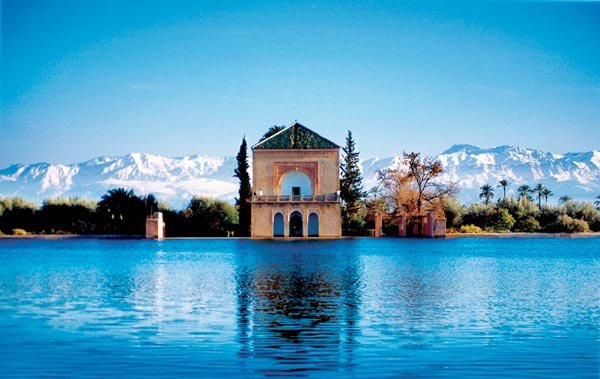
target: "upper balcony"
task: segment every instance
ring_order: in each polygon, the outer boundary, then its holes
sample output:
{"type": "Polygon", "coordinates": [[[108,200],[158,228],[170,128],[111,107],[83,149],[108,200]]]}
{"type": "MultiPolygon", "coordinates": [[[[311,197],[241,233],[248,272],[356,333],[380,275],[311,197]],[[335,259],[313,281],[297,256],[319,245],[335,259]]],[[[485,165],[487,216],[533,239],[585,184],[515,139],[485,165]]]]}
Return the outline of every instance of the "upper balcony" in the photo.
{"type": "Polygon", "coordinates": [[[336,193],[325,195],[289,195],[271,196],[267,196],[253,195],[252,200],[253,203],[279,203],[310,202],[331,202],[329,203],[341,202],[341,197],[336,193]]]}

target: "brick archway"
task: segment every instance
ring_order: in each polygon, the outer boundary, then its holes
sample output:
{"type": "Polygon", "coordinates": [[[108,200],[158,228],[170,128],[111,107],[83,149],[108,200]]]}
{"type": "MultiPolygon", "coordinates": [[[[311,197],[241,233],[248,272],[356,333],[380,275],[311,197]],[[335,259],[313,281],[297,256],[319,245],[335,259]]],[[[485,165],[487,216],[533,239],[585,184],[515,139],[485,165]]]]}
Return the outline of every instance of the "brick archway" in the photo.
{"type": "Polygon", "coordinates": [[[275,162],[274,165],[275,170],[273,188],[275,188],[279,196],[281,180],[283,176],[287,173],[291,171],[301,171],[305,173],[309,178],[311,182],[312,188],[312,194],[314,195],[318,193],[318,162],[275,162]]]}

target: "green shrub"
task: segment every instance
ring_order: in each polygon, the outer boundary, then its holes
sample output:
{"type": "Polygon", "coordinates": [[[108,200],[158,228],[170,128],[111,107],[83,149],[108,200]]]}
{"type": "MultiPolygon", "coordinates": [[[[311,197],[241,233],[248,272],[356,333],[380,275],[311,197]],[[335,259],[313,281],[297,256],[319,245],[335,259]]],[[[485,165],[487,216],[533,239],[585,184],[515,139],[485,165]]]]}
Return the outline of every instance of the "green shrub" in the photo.
{"type": "MultiPolygon", "coordinates": [[[[518,201],[512,213],[516,220],[523,220],[526,222],[530,222],[531,218],[535,219],[538,216],[540,211],[536,203],[530,200],[525,197],[521,197],[518,201]],[[529,220],[530,221],[525,221],[525,220],[529,220]]],[[[539,229],[539,223],[538,221],[536,230],[539,229]]]]}
{"type": "Polygon", "coordinates": [[[510,231],[513,227],[515,223],[514,217],[509,213],[507,209],[501,208],[496,212],[494,217],[495,221],[494,222],[493,229],[496,231],[510,231]]]}
{"type": "Polygon", "coordinates": [[[382,231],[384,235],[389,236],[398,236],[399,234],[399,220],[394,217],[390,219],[385,219],[383,220],[382,231]]]}
{"type": "Polygon", "coordinates": [[[230,231],[234,230],[238,221],[238,214],[236,208],[224,201],[200,196],[194,196],[191,200],[187,208],[181,212],[185,219],[185,223],[187,228],[186,233],[190,236],[228,236],[230,231]]]}
{"type": "Polygon", "coordinates": [[[469,206],[466,211],[462,219],[464,225],[475,225],[481,228],[487,228],[492,227],[493,223],[494,216],[496,211],[493,205],[488,205],[484,204],[474,203],[469,206]]]}
{"type": "Polygon", "coordinates": [[[450,228],[455,228],[459,227],[462,223],[464,214],[466,213],[466,208],[461,205],[459,201],[453,198],[447,198],[444,203],[444,211],[447,222],[447,226],[450,230],[450,228]]]}
{"type": "Polygon", "coordinates": [[[12,234],[16,236],[26,236],[30,234],[30,233],[23,229],[19,228],[15,228],[13,229],[12,230],[12,234]]]}
{"type": "Polygon", "coordinates": [[[518,220],[515,224],[513,230],[520,232],[535,232],[539,230],[540,228],[540,224],[535,218],[531,216],[526,217],[518,220]]]}
{"type": "Polygon", "coordinates": [[[359,236],[367,234],[366,227],[366,223],[364,219],[360,216],[356,216],[349,220],[347,227],[343,229],[343,234],[349,236],[359,236]]]}
{"type": "Polygon", "coordinates": [[[590,230],[589,226],[587,222],[583,220],[574,219],[567,215],[563,215],[558,217],[554,228],[556,231],[568,233],[578,233],[589,232],[590,230]]]}
{"type": "Polygon", "coordinates": [[[547,232],[556,232],[555,228],[558,217],[565,214],[564,207],[560,206],[543,206],[537,218],[539,222],[542,229],[547,232]]]}
{"type": "Polygon", "coordinates": [[[483,231],[481,227],[475,225],[470,224],[468,225],[464,225],[459,228],[460,233],[482,233],[483,231]]]}

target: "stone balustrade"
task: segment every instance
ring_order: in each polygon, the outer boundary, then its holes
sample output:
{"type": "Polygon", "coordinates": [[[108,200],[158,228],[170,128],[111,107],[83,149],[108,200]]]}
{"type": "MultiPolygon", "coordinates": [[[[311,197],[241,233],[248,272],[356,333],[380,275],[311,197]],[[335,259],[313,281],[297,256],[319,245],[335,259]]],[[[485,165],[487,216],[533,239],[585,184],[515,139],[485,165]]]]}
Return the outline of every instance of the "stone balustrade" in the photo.
{"type": "Polygon", "coordinates": [[[292,202],[341,202],[340,196],[336,194],[329,194],[327,195],[290,195],[270,196],[266,196],[254,195],[252,198],[252,202],[257,203],[270,203],[275,202],[279,203],[292,202]]]}

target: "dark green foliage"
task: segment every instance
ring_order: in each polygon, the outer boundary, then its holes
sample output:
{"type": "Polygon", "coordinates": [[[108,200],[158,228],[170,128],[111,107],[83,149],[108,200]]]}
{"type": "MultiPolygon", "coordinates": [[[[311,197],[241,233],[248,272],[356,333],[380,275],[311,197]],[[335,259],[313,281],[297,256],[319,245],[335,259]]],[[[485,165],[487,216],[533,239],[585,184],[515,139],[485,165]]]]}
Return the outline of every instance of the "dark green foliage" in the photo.
{"type": "Polygon", "coordinates": [[[233,206],[226,202],[205,197],[194,197],[182,214],[186,218],[185,225],[186,236],[227,236],[235,229],[238,222],[238,215],[236,210],[233,206]]]}
{"type": "Polygon", "coordinates": [[[514,231],[519,232],[536,232],[540,230],[540,224],[534,217],[530,216],[526,216],[526,217],[519,219],[515,224],[513,228],[514,231]]]}
{"type": "Polygon", "coordinates": [[[110,234],[141,235],[145,234],[145,226],[146,212],[144,200],[134,194],[133,190],[129,190],[122,188],[110,189],[107,194],[103,195],[99,203],[97,209],[98,220],[102,228],[102,232],[110,234]]]}
{"type": "Polygon", "coordinates": [[[558,224],[556,224],[558,217],[565,214],[565,210],[564,207],[557,206],[557,207],[548,206],[544,206],[540,211],[537,217],[537,219],[542,227],[544,232],[561,232],[556,228],[558,224]]]}
{"type": "Polygon", "coordinates": [[[148,194],[144,199],[144,203],[146,211],[146,215],[149,216],[158,211],[158,201],[154,195],[152,194],[148,194]]]}
{"type": "Polygon", "coordinates": [[[18,198],[0,198],[0,234],[18,234],[25,235],[29,233],[39,234],[104,234],[127,235],[143,235],[145,231],[145,223],[146,215],[158,211],[163,212],[163,219],[167,226],[167,235],[171,237],[186,236],[223,236],[232,235],[237,228],[238,216],[235,207],[223,201],[200,197],[195,197],[184,211],[176,211],[163,204],[159,204],[153,194],[142,198],[136,196],[133,191],[120,188],[108,191],[98,203],[78,198],[59,198],[46,200],[39,209],[33,204],[18,198]]]}
{"type": "Polygon", "coordinates": [[[446,224],[447,228],[459,228],[463,223],[463,218],[466,212],[466,210],[456,199],[452,198],[448,198],[443,202],[444,206],[444,212],[446,219],[446,224]]]}
{"type": "Polygon", "coordinates": [[[342,217],[343,229],[350,228],[350,221],[355,218],[361,208],[361,202],[365,195],[362,186],[362,177],[359,166],[359,153],[356,149],[351,131],[347,132],[346,145],[342,148],[343,152],[342,161],[340,165],[341,172],[340,185],[340,195],[343,203],[342,212],[342,217]]]}
{"type": "Polygon", "coordinates": [[[336,149],[340,147],[328,140],[302,125],[298,123],[295,123],[276,136],[263,141],[254,146],[254,149],[336,149]]]}
{"type": "Polygon", "coordinates": [[[249,174],[248,171],[249,167],[247,153],[247,144],[244,136],[241,144],[240,149],[237,155],[237,167],[234,176],[238,178],[240,182],[238,197],[236,200],[236,204],[238,208],[239,228],[239,236],[250,236],[251,218],[251,204],[250,204],[252,193],[249,174]]]}
{"type": "Polygon", "coordinates": [[[382,231],[385,236],[398,236],[399,234],[399,223],[398,219],[392,218],[388,220],[383,220],[382,231]]]}
{"type": "Polygon", "coordinates": [[[483,229],[492,229],[494,222],[494,218],[496,211],[493,205],[479,204],[475,203],[468,207],[462,219],[462,225],[475,225],[483,229]]]}
{"type": "Polygon", "coordinates": [[[96,232],[96,204],[79,198],[58,198],[44,201],[40,213],[44,232],[49,233],[89,234],[96,232]]]}
{"type": "Polygon", "coordinates": [[[183,216],[182,211],[176,211],[170,208],[159,206],[159,210],[163,215],[163,220],[166,226],[166,235],[169,237],[188,237],[187,231],[189,228],[187,221],[189,221],[183,216]]]}
{"type": "Polygon", "coordinates": [[[17,197],[15,198],[4,198],[0,199],[0,230],[5,234],[12,234],[12,229],[22,229],[28,232],[38,232],[41,228],[37,209],[34,204],[26,201],[21,198],[17,197]]]}
{"type": "Polygon", "coordinates": [[[351,236],[359,236],[366,235],[366,228],[367,224],[363,217],[355,216],[349,220],[344,230],[344,235],[351,236]]]}

